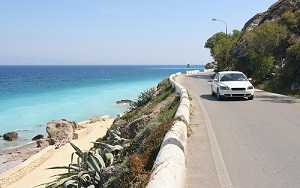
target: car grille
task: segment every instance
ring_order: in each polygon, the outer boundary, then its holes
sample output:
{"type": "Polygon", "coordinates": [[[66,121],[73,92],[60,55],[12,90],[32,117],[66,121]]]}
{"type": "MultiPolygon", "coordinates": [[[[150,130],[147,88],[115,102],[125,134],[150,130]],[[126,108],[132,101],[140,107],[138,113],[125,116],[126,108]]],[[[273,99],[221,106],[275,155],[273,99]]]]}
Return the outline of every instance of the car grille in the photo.
{"type": "Polygon", "coordinates": [[[224,97],[249,97],[252,95],[250,94],[224,94],[224,97]]]}
{"type": "Polygon", "coordinates": [[[234,91],[239,91],[246,90],[246,88],[230,88],[234,91]]]}
{"type": "Polygon", "coordinates": [[[242,94],[232,94],[232,97],[244,97],[246,95],[242,94]]]}

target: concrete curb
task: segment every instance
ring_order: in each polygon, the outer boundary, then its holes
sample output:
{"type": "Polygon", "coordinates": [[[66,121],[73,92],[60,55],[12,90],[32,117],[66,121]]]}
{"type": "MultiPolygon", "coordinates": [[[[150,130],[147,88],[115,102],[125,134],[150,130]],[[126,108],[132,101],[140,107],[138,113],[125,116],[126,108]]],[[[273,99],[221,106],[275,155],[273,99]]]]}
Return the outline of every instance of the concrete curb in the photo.
{"type": "Polygon", "coordinates": [[[187,152],[187,126],[190,121],[189,117],[190,113],[190,103],[188,95],[186,89],[175,81],[172,79],[182,73],[177,73],[172,75],[168,78],[173,87],[178,93],[181,101],[174,118],[178,119],[167,133],[165,136],[160,148],[160,150],[154,164],[152,173],[147,188],[168,187],[177,187],[184,188],[185,186],[186,174],[185,159],[187,152]]]}

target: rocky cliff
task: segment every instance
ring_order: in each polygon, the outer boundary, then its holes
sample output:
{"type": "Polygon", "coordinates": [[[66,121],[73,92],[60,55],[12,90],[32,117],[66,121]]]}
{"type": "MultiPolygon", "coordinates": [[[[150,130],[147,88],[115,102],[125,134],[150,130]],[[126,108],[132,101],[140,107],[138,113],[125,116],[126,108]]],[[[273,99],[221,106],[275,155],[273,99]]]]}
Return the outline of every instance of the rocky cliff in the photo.
{"type": "MultiPolygon", "coordinates": [[[[251,66],[250,61],[247,50],[247,43],[245,40],[245,33],[247,30],[251,30],[260,25],[266,21],[273,23],[287,11],[289,10],[293,11],[298,10],[300,9],[300,0],[280,0],[274,4],[266,11],[262,13],[258,13],[247,22],[246,23],[242,30],[243,32],[242,36],[240,38],[236,44],[232,47],[228,54],[235,68],[242,71],[246,73],[251,73],[251,66]]],[[[291,31],[289,31],[285,43],[285,48],[287,48],[291,45],[300,42],[300,36],[296,34],[291,31]]]]}

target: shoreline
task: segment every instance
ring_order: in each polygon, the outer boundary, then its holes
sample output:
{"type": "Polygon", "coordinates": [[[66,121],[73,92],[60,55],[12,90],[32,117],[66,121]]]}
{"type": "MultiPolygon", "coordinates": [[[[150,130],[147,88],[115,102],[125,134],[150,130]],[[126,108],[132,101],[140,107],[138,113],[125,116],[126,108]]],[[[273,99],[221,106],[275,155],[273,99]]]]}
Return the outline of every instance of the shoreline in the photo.
{"type": "Polygon", "coordinates": [[[30,143],[29,143],[6,150],[4,150],[0,151],[0,163],[1,165],[0,170],[0,174],[1,174],[17,166],[28,159],[32,156],[36,154],[40,151],[46,147],[37,147],[37,143],[36,142],[32,142],[30,143]]]}
{"type": "MultiPolygon", "coordinates": [[[[21,147],[35,143],[37,141],[31,141],[29,142],[25,142],[15,146],[11,146],[3,148],[0,149],[0,153],[3,152],[10,150],[13,150],[21,147]]],[[[0,141],[7,142],[12,142],[10,141],[5,141],[4,139],[0,141]]]]}

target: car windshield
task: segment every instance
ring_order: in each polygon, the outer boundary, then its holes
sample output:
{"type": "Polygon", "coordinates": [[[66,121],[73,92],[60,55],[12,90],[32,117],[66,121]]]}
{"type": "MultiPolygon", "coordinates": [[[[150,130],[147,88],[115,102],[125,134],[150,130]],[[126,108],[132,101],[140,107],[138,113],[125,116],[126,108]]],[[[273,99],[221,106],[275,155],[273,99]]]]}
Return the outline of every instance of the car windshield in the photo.
{"type": "Polygon", "coordinates": [[[247,79],[243,74],[237,73],[231,73],[229,74],[225,74],[221,75],[221,77],[220,81],[246,81],[247,79]]]}

